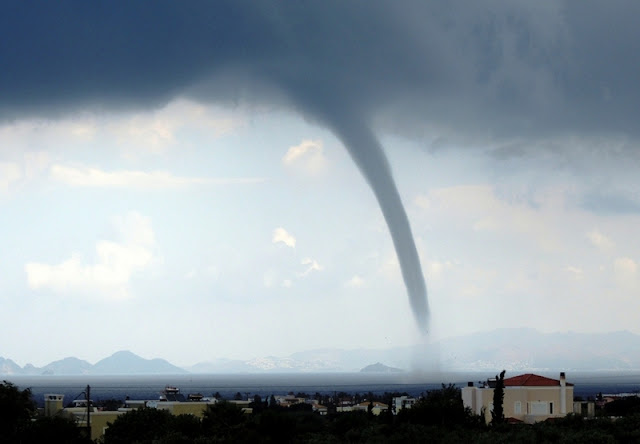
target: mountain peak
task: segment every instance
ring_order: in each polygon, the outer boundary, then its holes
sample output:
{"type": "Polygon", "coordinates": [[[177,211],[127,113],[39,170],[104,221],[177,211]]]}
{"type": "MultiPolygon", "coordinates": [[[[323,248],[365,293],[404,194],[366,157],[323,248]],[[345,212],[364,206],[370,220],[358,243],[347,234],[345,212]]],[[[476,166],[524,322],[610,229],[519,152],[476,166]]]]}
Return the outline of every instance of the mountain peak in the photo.
{"type": "Polygon", "coordinates": [[[179,374],[186,373],[186,371],[171,364],[166,360],[157,358],[151,360],[143,358],[128,350],[121,350],[108,357],[101,360],[94,365],[92,369],[92,374],[179,374]]]}
{"type": "Polygon", "coordinates": [[[361,369],[360,372],[367,373],[394,373],[403,372],[404,370],[398,368],[387,366],[379,362],[369,365],[361,369]]]}

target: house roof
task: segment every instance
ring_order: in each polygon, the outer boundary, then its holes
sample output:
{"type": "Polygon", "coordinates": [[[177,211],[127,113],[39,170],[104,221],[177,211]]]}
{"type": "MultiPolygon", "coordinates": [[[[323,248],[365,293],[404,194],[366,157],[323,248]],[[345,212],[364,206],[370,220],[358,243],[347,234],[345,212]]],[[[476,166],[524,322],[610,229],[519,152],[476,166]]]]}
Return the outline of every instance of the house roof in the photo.
{"type": "MultiPolygon", "coordinates": [[[[388,405],[378,401],[375,401],[371,402],[373,405],[373,407],[388,408],[388,405]]],[[[364,407],[368,407],[369,403],[370,404],[370,401],[364,401],[357,405],[364,407]]]]}
{"type": "MultiPolygon", "coordinates": [[[[513,377],[504,379],[504,383],[505,387],[516,386],[534,386],[538,387],[543,386],[560,386],[560,381],[556,379],[548,378],[543,376],[532,374],[524,374],[517,376],[513,377]]],[[[567,386],[574,386],[570,383],[566,383],[567,386]]]]}

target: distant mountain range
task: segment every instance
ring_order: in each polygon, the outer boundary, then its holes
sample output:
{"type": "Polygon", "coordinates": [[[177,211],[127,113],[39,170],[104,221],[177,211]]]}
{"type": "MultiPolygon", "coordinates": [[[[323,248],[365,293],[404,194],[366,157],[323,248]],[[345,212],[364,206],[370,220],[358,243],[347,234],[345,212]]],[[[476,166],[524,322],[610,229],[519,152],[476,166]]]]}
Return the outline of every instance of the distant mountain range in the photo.
{"type": "Polygon", "coordinates": [[[43,367],[39,368],[27,363],[23,369],[11,360],[0,357],[0,375],[131,375],[154,374],[184,374],[188,371],[173,365],[163,359],[145,359],[129,351],[119,351],[93,365],[86,361],[73,357],[69,357],[50,363],[43,367]]]}
{"type": "Polygon", "coordinates": [[[428,344],[387,349],[323,349],[299,352],[286,357],[271,356],[244,360],[216,359],[182,368],[176,366],[163,359],[144,359],[128,351],[120,351],[92,365],[86,361],[71,356],[39,368],[29,364],[21,367],[11,360],[0,357],[0,375],[119,375],[205,373],[308,372],[380,372],[421,370],[450,371],[481,371],[494,372],[503,369],[510,371],[559,371],[640,370],[640,336],[626,331],[607,333],[543,333],[527,328],[500,329],[489,332],[451,338],[428,344]]]}

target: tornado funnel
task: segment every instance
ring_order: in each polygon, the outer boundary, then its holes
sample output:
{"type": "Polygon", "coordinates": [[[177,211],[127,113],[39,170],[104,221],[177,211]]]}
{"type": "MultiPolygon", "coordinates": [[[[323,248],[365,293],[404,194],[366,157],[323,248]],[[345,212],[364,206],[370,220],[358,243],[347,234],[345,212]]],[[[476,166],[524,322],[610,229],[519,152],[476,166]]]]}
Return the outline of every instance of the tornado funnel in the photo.
{"type": "Polygon", "coordinates": [[[328,123],[335,135],[341,140],[370,186],[379,204],[391,235],[409,298],[411,308],[419,328],[424,335],[428,332],[429,322],[429,310],[426,286],[419,258],[407,215],[395,183],[388,160],[380,143],[369,127],[365,124],[351,117],[345,117],[345,113],[338,113],[339,118],[330,118],[328,123]]]}

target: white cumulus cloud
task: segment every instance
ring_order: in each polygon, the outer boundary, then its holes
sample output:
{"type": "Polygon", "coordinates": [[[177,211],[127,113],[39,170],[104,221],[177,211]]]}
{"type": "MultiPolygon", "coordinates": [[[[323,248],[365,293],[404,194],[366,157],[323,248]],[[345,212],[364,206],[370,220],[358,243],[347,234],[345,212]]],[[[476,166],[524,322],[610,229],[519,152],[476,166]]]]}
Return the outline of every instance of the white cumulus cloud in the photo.
{"type": "Polygon", "coordinates": [[[313,271],[320,271],[322,270],[322,266],[315,260],[310,258],[306,258],[301,261],[301,265],[303,265],[307,266],[306,270],[299,275],[302,277],[306,276],[313,271]]]}
{"type": "Polygon", "coordinates": [[[608,237],[596,230],[594,230],[588,233],[587,232],[587,237],[592,244],[596,247],[603,250],[608,250],[614,247],[614,244],[608,237]]]}
{"type": "Polygon", "coordinates": [[[573,266],[567,266],[565,271],[569,272],[572,277],[577,280],[582,279],[584,276],[584,272],[581,268],[573,266]]]}
{"type": "Polygon", "coordinates": [[[621,295],[630,295],[637,294],[637,292],[640,287],[639,264],[629,257],[620,257],[615,260],[613,266],[614,278],[621,295]]]}
{"type": "Polygon", "coordinates": [[[623,257],[615,260],[614,264],[614,268],[615,272],[619,274],[630,275],[635,275],[638,270],[638,264],[632,259],[627,257],[623,257]]]}
{"type": "Polygon", "coordinates": [[[296,238],[285,230],[284,228],[280,227],[273,231],[272,239],[272,243],[276,244],[280,242],[291,248],[295,248],[296,242],[296,238]]]}
{"type": "Polygon", "coordinates": [[[117,119],[111,123],[108,128],[111,137],[115,137],[119,144],[124,148],[126,157],[137,157],[142,152],[157,154],[162,153],[173,147],[179,146],[179,131],[205,131],[209,137],[215,137],[232,131],[243,124],[243,119],[238,115],[212,107],[208,107],[192,101],[181,99],[170,101],[165,107],[152,112],[137,113],[117,119]]]}
{"type": "Polygon", "coordinates": [[[413,201],[424,215],[429,215],[431,221],[446,221],[446,228],[457,229],[485,234],[496,233],[502,236],[511,235],[520,237],[524,236],[546,250],[556,250],[563,247],[566,233],[562,233],[557,222],[559,218],[567,213],[563,210],[567,193],[563,187],[559,186],[548,187],[537,191],[530,199],[516,196],[503,196],[497,186],[484,184],[464,185],[432,189],[428,193],[417,196],[413,201]]]}
{"type": "Polygon", "coordinates": [[[67,166],[56,164],[51,167],[50,174],[53,179],[71,186],[113,188],[136,188],[149,190],[185,187],[195,185],[215,185],[246,184],[264,182],[262,178],[222,178],[180,177],[164,171],[156,171],[150,172],[125,170],[108,172],[97,168],[82,166],[67,166]]]}
{"type": "Polygon", "coordinates": [[[13,162],[0,162],[0,194],[9,192],[12,185],[22,179],[22,172],[18,164],[13,162]]]}
{"type": "Polygon", "coordinates": [[[426,275],[431,279],[436,279],[440,278],[445,271],[450,269],[453,267],[453,263],[449,261],[441,262],[436,261],[432,261],[427,263],[427,270],[426,275]]]}
{"type": "Polygon", "coordinates": [[[361,277],[357,275],[355,275],[345,283],[345,287],[352,288],[360,288],[364,286],[365,284],[365,280],[361,277]]]}
{"type": "Polygon", "coordinates": [[[29,287],[33,289],[48,288],[58,293],[76,293],[97,294],[113,298],[120,298],[129,296],[129,284],[133,275],[149,267],[158,260],[155,251],[155,240],[150,219],[135,212],[129,212],[126,216],[114,218],[114,225],[119,235],[118,241],[104,240],[97,242],[95,263],[89,264],[84,261],[82,255],[74,252],[69,259],[54,265],[35,262],[28,263],[24,266],[29,287]]]}
{"type": "Polygon", "coordinates": [[[291,146],[281,160],[286,167],[302,169],[307,174],[317,174],[323,171],[326,165],[326,159],[323,152],[323,145],[321,141],[307,140],[303,140],[299,145],[291,146]]]}

